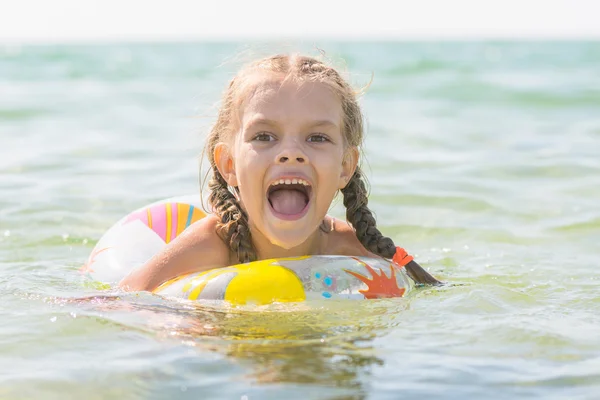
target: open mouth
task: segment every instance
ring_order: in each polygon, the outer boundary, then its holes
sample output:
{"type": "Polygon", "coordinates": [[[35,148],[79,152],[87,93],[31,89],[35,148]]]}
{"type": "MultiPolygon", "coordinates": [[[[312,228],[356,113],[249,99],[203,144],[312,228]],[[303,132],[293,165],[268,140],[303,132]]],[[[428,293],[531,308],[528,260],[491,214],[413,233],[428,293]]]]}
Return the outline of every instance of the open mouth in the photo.
{"type": "Polygon", "coordinates": [[[292,179],[281,179],[270,186],[267,193],[267,197],[272,210],[279,218],[288,219],[297,219],[303,216],[308,209],[312,190],[311,186],[306,180],[294,178],[292,179]]]}

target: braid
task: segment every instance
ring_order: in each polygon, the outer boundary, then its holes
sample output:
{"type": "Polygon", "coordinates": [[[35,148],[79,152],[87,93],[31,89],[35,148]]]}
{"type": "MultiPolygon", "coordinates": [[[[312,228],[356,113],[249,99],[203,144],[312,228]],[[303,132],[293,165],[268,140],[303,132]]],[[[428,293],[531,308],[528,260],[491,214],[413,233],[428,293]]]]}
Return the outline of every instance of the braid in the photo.
{"type": "MultiPolygon", "coordinates": [[[[383,235],[376,227],[376,220],[367,205],[368,204],[367,189],[362,177],[362,172],[358,166],[355,172],[346,186],[342,189],[343,197],[343,203],[346,208],[346,217],[355,230],[357,237],[366,249],[376,254],[385,258],[392,259],[396,251],[396,247],[392,239],[383,235]]],[[[441,283],[432,276],[416,262],[413,260],[405,265],[406,270],[409,276],[416,282],[420,284],[431,284],[436,285],[441,283]]]]}
{"type": "Polygon", "coordinates": [[[394,243],[390,238],[384,236],[376,227],[376,221],[371,211],[368,207],[367,189],[362,177],[362,173],[358,166],[352,177],[345,188],[342,189],[343,197],[343,203],[346,208],[346,216],[348,221],[354,227],[357,237],[366,249],[376,254],[386,258],[392,258],[396,251],[394,243]]]}
{"type": "Polygon", "coordinates": [[[218,170],[214,169],[213,178],[209,183],[210,193],[209,200],[213,207],[216,215],[221,218],[217,226],[217,233],[221,238],[237,256],[240,263],[254,261],[257,259],[256,252],[252,244],[250,232],[248,225],[248,218],[246,213],[240,206],[238,201],[228,188],[226,182],[218,170]]]}

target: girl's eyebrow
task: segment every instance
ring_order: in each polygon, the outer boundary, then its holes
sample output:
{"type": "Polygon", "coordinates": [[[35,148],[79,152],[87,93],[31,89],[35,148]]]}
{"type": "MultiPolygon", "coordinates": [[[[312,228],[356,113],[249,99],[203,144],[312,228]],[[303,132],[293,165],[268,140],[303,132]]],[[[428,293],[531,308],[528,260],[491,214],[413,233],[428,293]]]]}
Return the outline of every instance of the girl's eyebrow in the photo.
{"type": "Polygon", "coordinates": [[[250,120],[246,125],[245,123],[245,128],[248,129],[253,126],[258,125],[263,125],[275,127],[279,126],[278,122],[277,121],[266,118],[258,117],[259,118],[254,118],[250,120]]]}
{"type": "Polygon", "coordinates": [[[312,128],[321,127],[328,127],[337,128],[338,125],[334,122],[329,120],[319,120],[311,123],[308,125],[312,128]]]}

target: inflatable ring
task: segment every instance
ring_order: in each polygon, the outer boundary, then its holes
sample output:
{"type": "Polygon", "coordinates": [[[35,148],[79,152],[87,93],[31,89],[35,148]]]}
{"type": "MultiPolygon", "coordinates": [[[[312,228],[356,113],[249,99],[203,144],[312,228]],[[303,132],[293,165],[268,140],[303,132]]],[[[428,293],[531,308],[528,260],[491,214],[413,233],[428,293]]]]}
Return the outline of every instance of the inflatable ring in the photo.
{"type": "MultiPolygon", "coordinates": [[[[340,256],[305,256],[301,257],[264,260],[184,275],[164,283],[152,292],[162,296],[196,300],[224,300],[234,304],[267,304],[275,302],[295,302],[310,299],[372,299],[404,296],[412,286],[404,268],[384,259],[375,258],[340,256]]],[[[141,208],[124,217],[114,225],[101,237],[81,270],[97,282],[116,283],[132,271],[146,262],[189,226],[206,215],[200,208],[197,196],[183,196],[160,201],[141,208]]]]}

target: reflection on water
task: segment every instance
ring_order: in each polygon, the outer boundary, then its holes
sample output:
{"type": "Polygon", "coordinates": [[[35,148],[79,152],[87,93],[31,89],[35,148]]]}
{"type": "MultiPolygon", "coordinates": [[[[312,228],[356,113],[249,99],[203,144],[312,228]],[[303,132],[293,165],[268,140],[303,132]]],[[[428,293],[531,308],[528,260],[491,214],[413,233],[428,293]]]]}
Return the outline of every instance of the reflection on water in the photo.
{"type": "Polygon", "coordinates": [[[199,358],[206,351],[218,353],[243,366],[247,372],[245,377],[262,384],[290,383],[297,384],[312,384],[350,389],[357,397],[363,392],[362,387],[372,367],[384,364],[373,345],[373,339],[400,324],[402,311],[408,307],[407,299],[394,299],[378,301],[330,301],[234,307],[218,302],[203,304],[186,301],[161,300],[156,296],[145,294],[121,294],[117,295],[98,295],[85,298],[59,299],[45,299],[50,303],[67,305],[81,317],[93,317],[141,330],[162,340],[175,341],[197,349],[199,358]]]}

